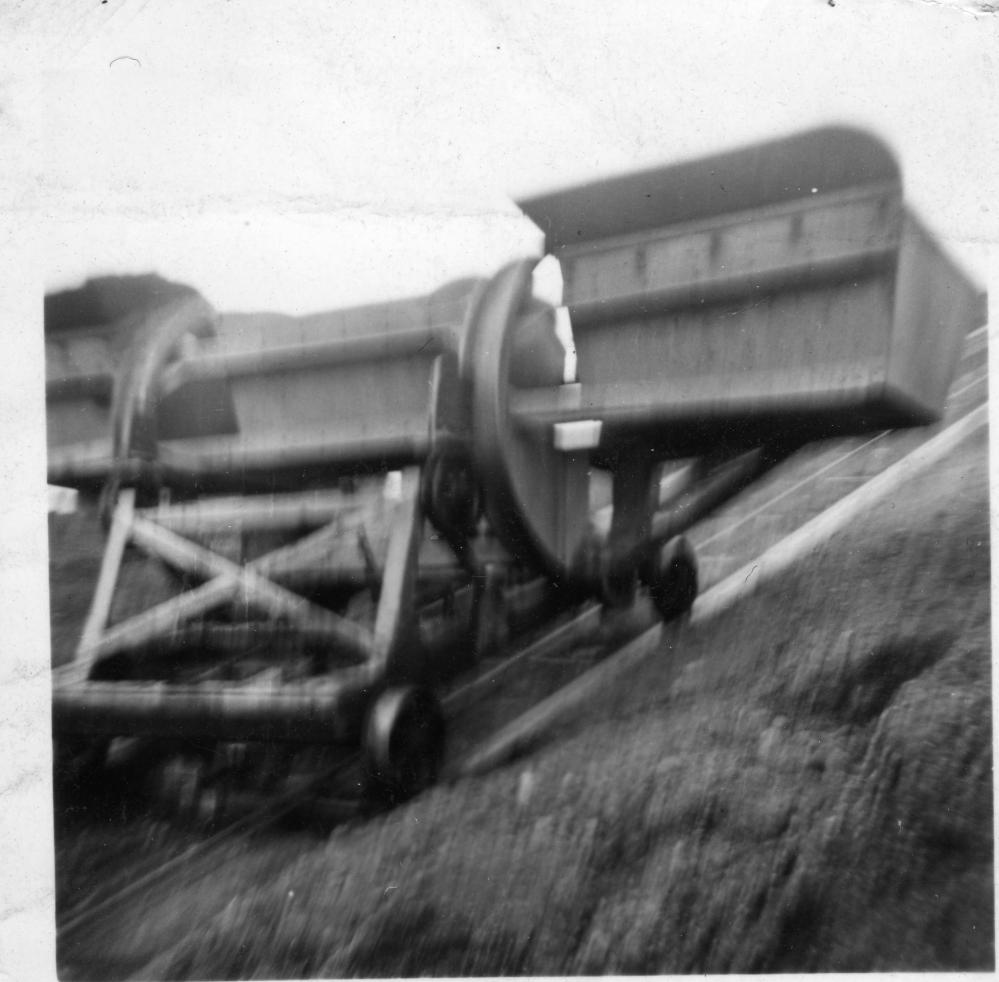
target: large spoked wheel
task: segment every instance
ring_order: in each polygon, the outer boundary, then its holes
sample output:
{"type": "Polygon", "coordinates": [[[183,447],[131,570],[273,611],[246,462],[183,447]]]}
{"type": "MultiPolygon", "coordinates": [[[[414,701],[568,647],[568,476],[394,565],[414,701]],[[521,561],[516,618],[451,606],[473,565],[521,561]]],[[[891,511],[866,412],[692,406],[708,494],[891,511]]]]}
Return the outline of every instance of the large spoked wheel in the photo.
{"type": "Polygon", "coordinates": [[[678,536],[663,546],[647,579],[650,598],[664,622],[669,622],[687,613],[691,608],[698,594],[699,587],[697,561],[693,548],[684,536],[678,536]]]}
{"type": "Polygon", "coordinates": [[[363,748],[369,794],[380,803],[393,805],[412,797],[434,784],[438,777],[444,755],[445,723],[443,713],[435,696],[427,689],[414,686],[405,686],[387,690],[376,701],[371,709],[366,723],[363,748]]]}
{"type": "Polygon", "coordinates": [[[111,476],[101,495],[100,514],[105,527],[109,526],[121,486],[135,485],[140,499],[155,501],[160,489],[161,477],[157,466],[160,413],[164,396],[161,390],[161,377],[164,369],[181,355],[186,347],[197,346],[199,338],[212,334],[217,317],[209,304],[197,294],[158,307],[150,311],[126,352],[119,373],[111,409],[111,428],[113,464],[111,476]]]}
{"type": "Polygon", "coordinates": [[[483,495],[485,512],[492,530],[511,554],[555,578],[564,576],[589,530],[587,459],[583,455],[566,453],[556,448],[550,431],[533,430],[517,417],[517,396],[533,388],[556,388],[563,381],[564,365],[551,361],[547,343],[554,338],[554,311],[537,308],[531,297],[532,274],[538,260],[530,259],[509,263],[489,282],[469,314],[462,350],[462,373],[470,384],[474,463],[483,495]]]}

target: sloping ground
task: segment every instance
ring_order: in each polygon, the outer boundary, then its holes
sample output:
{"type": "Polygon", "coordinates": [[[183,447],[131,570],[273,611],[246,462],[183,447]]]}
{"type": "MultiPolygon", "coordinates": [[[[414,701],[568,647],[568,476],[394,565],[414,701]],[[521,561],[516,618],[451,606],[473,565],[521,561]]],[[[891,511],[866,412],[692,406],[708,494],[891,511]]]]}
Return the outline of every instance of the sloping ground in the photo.
{"type": "Polygon", "coordinates": [[[662,657],[621,680],[589,715],[523,760],[486,777],[436,789],[408,807],[339,831],[305,852],[278,842],[253,848],[211,879],[137,912],[112,938],[95,939],[91,961],[82,951],[71,975],[111,978],[146,962],[141,978],[296,977],[991,969],[994,955],[988,487],[983,436],[832,541],[793,574],[768,585],[711,625],[680,629],[664,639],[662,657]]]}

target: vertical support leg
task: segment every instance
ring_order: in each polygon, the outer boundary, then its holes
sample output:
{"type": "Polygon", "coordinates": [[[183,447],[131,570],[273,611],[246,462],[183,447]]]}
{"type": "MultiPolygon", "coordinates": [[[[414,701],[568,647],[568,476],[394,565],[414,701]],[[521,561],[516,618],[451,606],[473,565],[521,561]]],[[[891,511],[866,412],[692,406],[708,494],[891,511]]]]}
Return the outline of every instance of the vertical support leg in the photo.
{"type": "Polygon", "coordinates": [[[552,488],[556,497],[553,506],[556,526],[554,536],[557,557],[564,568],[570,567],[589,528],[589,461],[584,453],[561,451],[551,459],[553,479],[552,488]]]}
{"type": "Polygon", "coordinates": [[[135,490],[131,488],[121,490],[113,515],[112,522],[93,599],[75,656],[76,663],[83,665],[90,662],[97,650],[99,640],[108,620],[124,550],[130,535],[134,513],[135,490]]]}
{"type": "Polygon", "coordinates": [[[658,501],[658,480],[661,464],[637,453],[624,455],[614,473],[613,492],[613,512],[602,573],[602,599],[610,606],[628,606],[633,600],[637,577],[633,558],[637,546],[648,539],[651,533],[652,521],[658,501]]]}
{"type": "Polygon", "coordinates": [[[375,621],[373,652],[369,665],[374,676],[406,677],[420,667],[414,662],[419,656],[414,592],[423,525],[423,518],[420,502],[420,469],[413,466],[403,473],[402,498],[394,513],[375,621]]]}
{"type": "Polygon", "coordinates": [[[491,656],[501,650],[507,643],[509,631],[504,593],[506,578],[500,564],[488,562],[483,567],[481,581],[476,585],[475,606],[472,619],[473,632],[473,655],[476,660],[491,656]]]}

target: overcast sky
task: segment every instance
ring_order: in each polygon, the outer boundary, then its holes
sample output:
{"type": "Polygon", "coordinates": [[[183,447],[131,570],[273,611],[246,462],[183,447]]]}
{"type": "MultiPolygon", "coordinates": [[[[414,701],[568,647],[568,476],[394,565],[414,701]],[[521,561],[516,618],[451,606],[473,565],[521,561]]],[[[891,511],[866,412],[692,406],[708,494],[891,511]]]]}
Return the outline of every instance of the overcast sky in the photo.
{"type": "Polygon", "coordinates": [[[976,248],[996,237],[999,181],[996,111],[999,18],[972,12],[982,4],[947,5],[909,0],[714,0],[710,3],[621,2],[604,5],[577,3],[295,3],[129,3],[101,8],[102,22],[59,36],[65,68],[43,76],[43,165],[37,198],[51,219],[44,248],[47,286],[70,285],[95,272],[157,271],[196,284],[221,309],[275,309],[291,313],[429,290],[455,275],[492,272],[507,259],[537,250],[539,234],[510,202],[518,193],[673,160],[829,122],[858,123],[885,137],[902,159],[909,200],[982,276],[976,248]]]}

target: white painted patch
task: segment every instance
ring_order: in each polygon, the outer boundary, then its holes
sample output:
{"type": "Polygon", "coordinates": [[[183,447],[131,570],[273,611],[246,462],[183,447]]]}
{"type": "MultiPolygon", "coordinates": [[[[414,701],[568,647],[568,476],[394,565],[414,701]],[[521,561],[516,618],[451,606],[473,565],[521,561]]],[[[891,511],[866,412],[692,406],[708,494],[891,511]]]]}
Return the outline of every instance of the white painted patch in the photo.
{"type": "Polygon", "coordinates": [[[401,501],[402,497],[402,473],[399,471],[393,471],[388,473],[386,477],[383,491],[385,499],[391,501],[401,501]]]}
{"type": "Polygon", "coordinates": [[[602,420],[581,420],[554,424],[554,445],[556,449],[563,451],[571,451],[585,449],[591,449],[599,446],[602,427],[602,420]]]}
{"type": "Polygon", "coordinates": [[[577,358],[569,310],[564,306],[558,306],[555,312],[555,319],[556,335],[566,349],[566,358],[563,378],[565,383],[571,383],[576,382],[577,358]]]}

